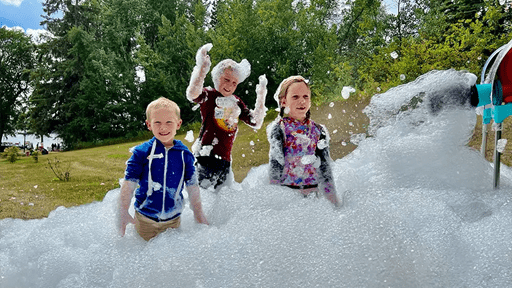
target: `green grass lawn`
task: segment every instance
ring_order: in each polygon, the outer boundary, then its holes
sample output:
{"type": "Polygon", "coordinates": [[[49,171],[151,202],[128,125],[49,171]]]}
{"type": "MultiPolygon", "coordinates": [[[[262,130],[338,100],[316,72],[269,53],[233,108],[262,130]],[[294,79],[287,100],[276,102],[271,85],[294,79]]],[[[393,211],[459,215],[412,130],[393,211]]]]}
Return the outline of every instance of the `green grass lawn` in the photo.
{"type": "MultiPolygon", "coordinates": [[[[102,200],[107,192],[119,187],[119,179],[124,176],[125,163],[131,155],[130,148],[144,141],[133,142],[66,152],[51,152],[47,155],[40,156],[37,163],[30,157],[23,156],[14,163],[9,163],[6,159],[0,158],[0,219],[7,218],[33,219],[47,217],[50,212],[60,206],[69,207],[102,200]],[[70,180],[66,182],[59,180],[49,167],[48,160],[55,162],[57,158],[64,169],[69,165],[70,180]]],[[[349,142],[351,134],[365,133],[369,121],[361,111],[367,104],[369,99],[359,100],[351,98],[347,101],[341,101],[312,107],[312,119],[327,126],[331,137],[331,155],[333,159],[339,159],[353,151],[357,147],[349,142]]],[[[268,144],[265,127],[278,113],[274,111],[269,111],[262,129],[255,131],[244,124],[239,125],[239,131],[232,151],[233,161],[232,166],[236,181],[241,183],[251,168],[268,163],[268,144]]],[[[481,118],[479,118],[474,134],[469,143],[472,148],[479,149],[481,142],[481,118]]],[[[494,144],[494,133],[489,133],[487,151],[487,159],[491,161],[494,144]]],[[[511,119],[505,119],[503,136],[506,140],[512,136],[511,119]]],[[[506,150],[502,157],[502,163],[510,166],[512,156],[506,150]]],[[[183,128],[177,138],[190,148],[192,144],[184,140],[186,132],[183,128]]],[[[198,136],[198,131],[194,131],[194,137],[198,136]]]]}
{"type": "MultiPolygon", "coordinates": [[[[0,159],[0,219],[7,218],[15,218],[28,219],[47,217],[50,212],[60,206],[69,207],[102,200],[106,193],[111,190],[119,187],[119,179],[124,177],[125,163],[131,155],[130,148],[144,141],[133,142],[66,152],[51,152],[46,155],[40,155],[37,164],[32,157],[22,156],[14,163],[10,163],[5,159],[0,159]],[[66,182],[59,180],[49,167],[48,160],[54,163],[57,159],[61,167],[70,172],[70,180],[66,182]]],[[[364,101],[353,100],[349,101],[337,102],[332,108],[328,104],[312,107],[312,119],[319,123],[326,125],[331,134],[331,152],[333,159],[341,158],[352,151],[356,146],[349,143],[350,133],[361,133],[366,131],[367,119],[361,112],[365,106],[364,101]]],[[[268,144],[265,128],[278,114],[274,111],[269,111],[262,129],[256,131],[244,124],[239,125],[239,129],[232,152],[233,160],[232,166],[235,177],[235,181],[240,182],[244,179],[251,168],[259,166],[268,162],[268,144]]],[[[184,140],[187,131],[182,129],[176,137],[190,148],[192,144],[184,140]]],[[[194,137],[198,137],[198,131],[194,131],[194,137]]]]}

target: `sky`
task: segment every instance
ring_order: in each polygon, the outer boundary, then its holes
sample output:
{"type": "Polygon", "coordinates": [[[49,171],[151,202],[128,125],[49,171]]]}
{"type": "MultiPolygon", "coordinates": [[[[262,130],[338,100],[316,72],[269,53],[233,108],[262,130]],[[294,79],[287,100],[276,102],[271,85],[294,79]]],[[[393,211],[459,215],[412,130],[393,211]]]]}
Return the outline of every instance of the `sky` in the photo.
{"type": "MultiPolygon", "coordinates": [[[[0,0],[0,27],[5,26],[12,28],[15,27],[21,27],[28,34],[40,34],[39,30],[44,28],[39,24],[44,19],[40,16],[44,13],[42,9],[42,2],[45,0],[0,0]]],[[[397,4],[393,4],[393,0],[387,0],[386,2],[391,12],[397,4]]]]}
{"type": "Polygon", "coordinates": [[[39,23],[44,19],[40,16],[44,13],[42,7],[42,0],[0,0],[0,26],[6,26],[11,28],[20,27],[28,34],[37,34],[39,30],[43,30],[43,27],[39,23]]]}
{"type": "MultiPolygon", "coordinates": [[[[350,154],[332,163],[336,189],[344,204],[337,209],[325,197],[308,199],[288,188],[268,184],[268,164],[252,168],[244,180],[221,189],[218,193],[202,189],[201,196],[204,210],[210,225],[196,224],[189,206],[183,211],[180,229],[166,231],[148,242],[139,237],[132,224],[128,225],[126,236],[120,237],[117,232],[117,224],[119,188],[109,190],[103,200],[74,207],[58,207],[45,218],[32,220],[0,219],[0,287],[113,287],[397,287],[512,287],[512,197],[512,170],[502,164],[500,189],[492,189],[493,167],[478,151],[466,145],[477,121],[476,110],[466,103],[471,87],[477,80],[477,75],[451,70],[430,72],[415,79],[404,79],[404,84],[372,97],[370,104],[363,110],[370,118],[369,137],[359,137],[358,147],[350,154]]],[[[26,192],[36,198],[43,189],[58,189],[58,183],[49,186],[33,182],[33,188],[26,192]]],[[[10,198],[0,200],[37,210],[37,203],[22,203],[14,192],[10,198]]],[[[330,109],[339,109],[335,103],[330,109]]]]}

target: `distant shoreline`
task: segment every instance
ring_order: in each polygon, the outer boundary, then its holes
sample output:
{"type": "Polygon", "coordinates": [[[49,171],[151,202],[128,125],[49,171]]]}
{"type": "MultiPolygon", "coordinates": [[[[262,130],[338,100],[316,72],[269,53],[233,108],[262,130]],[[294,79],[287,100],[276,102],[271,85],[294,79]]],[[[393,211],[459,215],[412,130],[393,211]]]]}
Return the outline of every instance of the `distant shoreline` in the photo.
{"type": "MultiPolygon", "coordinates": [[[[16,134],[16,136],[15,137],[8,135],[4,135],[3,139],[2,137],[1,145],[10,144],[12,144],[18,146],[22,146],[23,144],[23,140],[24,138],[22,134],[16,134]]],[[[51,134],[50,137],[44,136],[43,139],[44,143],[43,141],[44,148],[45,148],[50,151],[51,149],[52,144],[60,144],[62,147],[62,139],[58,138],[56,134],[51,134]]],[[[41,137],[31,134],[27,134],[25,140],[26,141],[31,143],[35,148],[37,144],[41,145],[41,137]]]]}

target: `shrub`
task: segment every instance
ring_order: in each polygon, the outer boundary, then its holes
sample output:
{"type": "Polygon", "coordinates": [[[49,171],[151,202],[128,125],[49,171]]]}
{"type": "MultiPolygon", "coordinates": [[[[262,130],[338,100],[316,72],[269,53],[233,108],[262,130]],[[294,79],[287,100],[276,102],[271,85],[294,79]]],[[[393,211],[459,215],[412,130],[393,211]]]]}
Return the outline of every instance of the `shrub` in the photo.
{"type": "Polygon", "coordinates": [[[36,149],[36,151],[34,151],[31,153],[33,160],[34,158],[35,163],[38,163],[38,159],[39,153],[36,149]]]}
{"type": "Polygon", "coordinates": [[[51,159],[48,159],[48,166],[50,166],[46,168],[50,168],[54,173],[57,178],[62,181],[69,181],[70,177],[70,167],[69,163],[66,167],[63,168],[61,164],[63,163],[55,157],[53,162],[51,159]]]}
{"type": "Polygon", "coordinates": [[[15,146],[10,146],[12,147],[9,147],[4,150],[4,154],[9,162],[12,163],[13,163],[18,159],[20,150],[19,149],[19,148],[15,146]]]}

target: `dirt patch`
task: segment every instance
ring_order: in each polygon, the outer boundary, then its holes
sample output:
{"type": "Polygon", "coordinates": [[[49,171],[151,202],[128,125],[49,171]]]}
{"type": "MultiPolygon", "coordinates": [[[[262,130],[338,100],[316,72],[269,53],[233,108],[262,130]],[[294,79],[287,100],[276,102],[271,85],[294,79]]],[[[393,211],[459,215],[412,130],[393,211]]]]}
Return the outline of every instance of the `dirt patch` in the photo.
{"type": "Polygon", "coordinates": [[[357,100],[349,98],[348,100],[328,103],[311,108],[311,118],[317,123],[325,125],[329,131],[330,137],[331,137],[330,146],[331,157],[335,160],[343,157],[347,155],[357,148],[357,145],[351,142],[351,136],[359,134],[366,134],[369,121],[368,117],[361,111],[369,104],[370,99],[357,100]]]}

